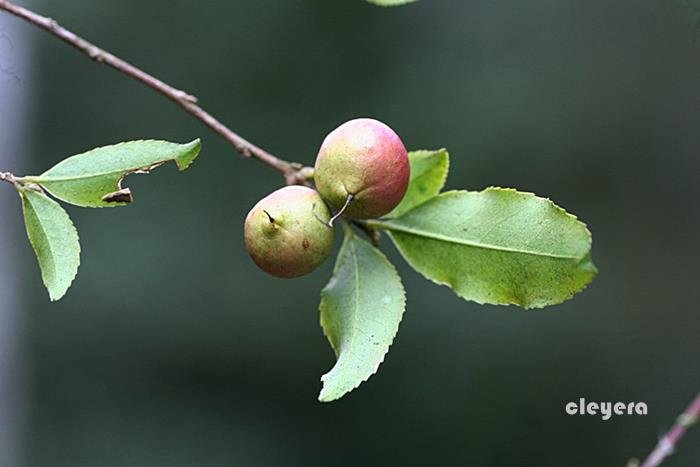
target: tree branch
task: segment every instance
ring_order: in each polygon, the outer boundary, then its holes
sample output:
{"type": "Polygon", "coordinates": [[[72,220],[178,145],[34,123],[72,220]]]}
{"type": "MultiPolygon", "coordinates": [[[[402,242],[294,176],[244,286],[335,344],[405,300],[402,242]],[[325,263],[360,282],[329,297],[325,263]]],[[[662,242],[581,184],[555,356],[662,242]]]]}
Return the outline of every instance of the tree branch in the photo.
{"type": "Polygon", "coordinates": [[[0,172],[0,181],[4,181],[13,184],[16,182],[13,174],[8,172],[0,172]]]}
{"type": "Polygon", "coordinates": [[[681,440],[689,428],[700,420],[700,393],[698,393],[695,398],[682,414],[678,418],[673,426],[659,441],[654,449],[640,466],[642,467],[657,467],[669,456],[673,454],[679,441],[681,440]]]}
{"type": "Polygon", "coordinates": [[[283,175],[288,184],[305,183],[312,175],[311,169],[298,163],[287,161],[277,157],[243,138],[206,111],[197,104],[197,98],[186,92],[173,87],[127,62],[106,51],[59,25],[55,20],[40,15],[32,11],[6,0],[0,0],[0,9],[8,12],[48,32],[86,54],[94,61],[105,64],[153,89],[177,104],[197,119],[216,132],[233,145],[235,149],[245,157],[257,159],[283,175]]]}

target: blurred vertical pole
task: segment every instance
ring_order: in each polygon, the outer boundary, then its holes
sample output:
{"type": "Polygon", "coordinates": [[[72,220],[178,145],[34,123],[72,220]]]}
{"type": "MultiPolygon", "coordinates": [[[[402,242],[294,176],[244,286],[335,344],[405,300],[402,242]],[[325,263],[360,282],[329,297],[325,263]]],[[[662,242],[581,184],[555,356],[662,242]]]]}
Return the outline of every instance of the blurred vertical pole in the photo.
{"type": "MultiPolygon", "coordinates": [[[[10,185],[0,186],[0,278],[0,466],[17,466],[21,464],[20,456],[21,438],[24,427],[26,392],[26,371],[21,352],[22,344],[21,315],[19,307],[18,291],[19,285],[17,275],[23,268],[19,267],[18,250],[26,252],[26,248],[18,249],[19,242],[24,241],[22,237],[22,220],[18,197],[10,185]]],[[[30,72],[31,46],[28,41],[28,27],[9,15],[0,13],[0,170],[22,174],[23,159],[30,156],[28,150],[29,144],[30,72]]]]}

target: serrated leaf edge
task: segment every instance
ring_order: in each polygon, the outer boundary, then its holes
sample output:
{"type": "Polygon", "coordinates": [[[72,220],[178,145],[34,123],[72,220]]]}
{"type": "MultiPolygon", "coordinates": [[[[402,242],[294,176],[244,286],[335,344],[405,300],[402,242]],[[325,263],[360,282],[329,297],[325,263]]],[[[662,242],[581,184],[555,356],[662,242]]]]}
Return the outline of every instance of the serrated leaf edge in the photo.
{"type": "MultiPolygon", "coordinates": [[[[58,301],[65,295],[72,285],[77,275],[78,270],[81,261],[80,256],[82,252],[80,242],[79,234],[71,218],[62,206],[57,202],[42,192],[38,192],[42,195],[58,206],[67,219],[69,227],[76,238],[78,247],[78,263],[75,271],[67,284],[65,289],[58,295],[54,295],[45,280],[43,270],[38,260],[39,256],[37,248],[27,229],[27,237],[31,246],[34,251],[40,270],[43,283],[49,294],[50,301],[58,301]]],[[[31,201],[24,193],[24,191],[33,189],[31,188],[18,188],[18,192],[22,200],[22,204],[23,208],[25,198],[31,206],[31,201]]],[[[39,223],[43,235],[47,237],[45,228],[42,223],[39,223]]],[[[53,252],[51,250],[52,262],[55,266],[55,262],[53,259],[53,252]]],[[[54,265],[54,274],[57,275],[56,269],[54,265]]]]}
{"type": "Polygon", "coordinates": [[[130,188],[122,188],[122,182],[130,175],[136,173],[147,173],[171,161],[175,163],[179,171],[183,171],[190,167],[201,151],[201,140],[198,138],[187,143],[174,143],[166,140],[144,139],[121,142],[116,144],[96,147],[87,151],[69,157],[59,162],[38,176],[27,176],[23,178],[26,182],[38,184],[56,198],[64,202],[81,207],[100,208],[122,206],[130,204],[132,199],[130,188]],[[43,178],[47,173],[70,158],[87,154],[98,149],[115,148],[124,145],[138,143],[150,143],[148,142],[176,144],[183,146],[193,146],[179,157],[160,160],[146,166],[141,166],[130,170],[107,172],[82,176],[58,177],[49,179],[43,178]],[[128,198],[128,201],[115,201],[111,204],[94,206],[90,205],[77,204],[54,193],[49,186],[43,186],[54,182],[77,180],[84,180],[122,173],[115,186],[115,190],[101,197],[104,202],[111,198],[118,199],[118,194],[128,198]]]}
{"type": "Polygon", "coordinates": [[[145,139],[126,141],[110,145],[100,146],[91,149],[68,157],[59,162],[38,176],[31,176],[23,177],[26,181],[39,184],[43,181],[57,181],[76,180],[100,177],[116,173],[120,173],[123,171],[113,172],[104,172],[85,176],[57,177],[50,180],[42,180],[42,177],[52,170],[73,157],[82,156],[99,149],[112,148],[117,148],[121,146],[137,143],[162,143],[175,144],[181,146],[188,146],[193,145],[192,149],[186,152],[181,156],[177,158],[169,158],[153,162],[152,164],[123,172],[131,173],[147,168],[164,164],[170,161],[174,161],[181,172],[187,169],[194,161],[201,150],[201,140],[198,138],[188,143],[175,143],[165,140],[149,139],[145,139]],[[187,158],[183,157],[193,151],[197,153],[193,156],[187,158]]]}
{"type": "MultiPolygon", "coordinates": [[[[387,346],[386,350],[372,372],[365,378],[360,381],[355,385],[342,394],[332,399],[326,399],[322,398],[324,387],[320,392],[318,400],[321,402],[331,402],[340,399],[357,388],[362,384],[368,381],[370,377],[376,374],[379,368],[386,358],[398,334],[398,328],[397,331],[391,339],[387,346]]],[[[388,265],[398,279],[401,286],[401,302],[402,306],[401,317],[399,321],[399,326],[406,311],[406,294],[404,285],[398,272],[394,265],[386,257],[382,251],[370,244],[370,245],[388,265]]],[[[325,327],[321,324],[322,331],[336,354],[336,362],[330,370],[321,376],[321,380],[324,384],[327,376],[335,367],[340,356],[331,342],[330,336],[326,332],[325,327]]],[[[346,235],[356,235],[346,223],[343,223],[343,229],[346,235]]],[[[322,296],[331,281],[330,282],[321,291],[322,296]]],[[[337,268],[337,262],[333,272],[334,275],[337,268]]],[[[319,308],[320,312],[323,301],[322,299],[319,308]]],[[[341,250],[337,255],[339,256],[343,249],[341,246],[341,250]]]]}
{"type": "MultiPolygon", "coordinates": [[[[558,211],[575,220],[581,224],[584,228],[586,233],[588,246],[587,253],[579,258],[559,258],[573,260],[579,259],[579,264],[588,261],[592,267],[590,279],[579,288],[573,291],[564,298],[560,303],[568,300],[577,294],[587,289],[599,272],[591,258],[592,240],[592,235],[586,224],[575,215],[568,212],[548,198],[539,196],[532,192],[520,191],[514,188],[506,188],[495,186],[490,186],[481,191],[472,193],[479,193],[489,191],[507,191],[525,195],[529,197],[534,197],[545,200],[558,211]]],[[[462,294],[450,283],[436,280],[426,275],[416,267],[414,263],[410,260],[392,234],[391,229],[384,228],[391,222],[375,221],[368,224],[374,228],[379,228],[387,230],[388,235],[397,250],[412,269],[431,282],[441,286],[445,286],[462,299],[476,303],[480,305],[491,305],[491,303],[468,297],[462,294]]],[[[514,303],[502,304],[497,306],[509,305],[516,306],[526,310],[541,309],[558,303],[532,305],[532,306],[514,303]]],[[[467,193],[471,192],[468,190],[451,190],[451,191],[440,193],[438,196],[467,193]]],[[[415,233],[403,231],[404,233],[415,234],[415,233]]],[[[399,231],[399,229],[393,229],[399,231]]]]}
{"type": "MultiPolygon", "coordinates": [[[[390,220],[370,221],[368,225],[386,230],[391,230],[424,237],[436,240],[441,240],[472,247],[497,251],[504,251],[552,258],[572,260],[581,259],[577,256],[567,256],[551,254],[546,254],[539,252],[499,246],[462,240],[458,241],[436,234],[427,234],[423,231],[418,230],[396,225],[394,222],[413,211],[413,208],[402,216],[390,220]]],[[[446,198],[456,196],[467,193],[483,193],[491,191],[509,191],[530,196],[547,201],[552,206],[573,219],[585,228],[587,238],[588,250],[589,252],[592,244],[592,237],[586,225],[575,216],[567,212],[548,199],[540,197],[528,192],[522,192],[512,189],[503,189],[496,187],[490,187],[481,192],[472,192],[465,190],[454,190],[441,193],[427,201],[431,201],[437,198],[446,198]]]]}
{"type": "Polygon", "coordinates": [[[477,303],[479,305],[514,306],[527,310],[540,310],[550,306],[562,303],[570,299],[582,291],[586,290],[598,273],[598,270],[591,260],[590,253],[584,256],[580,259],[578,264],[589,261],[592,267],[590,279],[579,288],[573,291],[565,297],[559,302],[532,305],[510,302],[512,303],[493,303],[476,299],[472,297],[468,297],[460,292],[449,282],[437,280],[428,276],[418,269],[415,265],[409,258],[394,237],[390,231],[386,232],[397,250],[414,271],[418,272],[422,277],[435,284],[440,286],[444,286],[448,288],[456,295],[466,301],[477,303]]]}

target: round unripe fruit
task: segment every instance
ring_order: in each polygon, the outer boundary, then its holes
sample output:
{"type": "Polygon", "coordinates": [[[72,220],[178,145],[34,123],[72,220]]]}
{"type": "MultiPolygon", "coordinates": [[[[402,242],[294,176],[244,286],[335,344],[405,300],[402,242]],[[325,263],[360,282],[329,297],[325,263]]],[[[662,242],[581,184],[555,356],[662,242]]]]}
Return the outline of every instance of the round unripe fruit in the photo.
{"type": "Polygon", "coordinates": [[[330,254],[334,244],[334,230],[326,224],[332,215],[317,191],[310,188],[301,186],[288,186],[275,191],[258,202],[247,215],[244,227],[244,236],[247,249],[254,262],[263,270],[277,277],[290,278],[302,276],[316,269],[330,254]]]}
{"type": "Polygon", "coordinates": [[[353,197],[345,211],[346,216],[363,219],[379,217],[388,213],[402,200],[408,186],[410,169],[406,149],[397,134],[385,124],[376,120],[364,118],[348,121],[331,132],[322,143],[315,165],[314,181],[319,192],[330,204],[339,209],[344,205],[349,195],[353,197]]]}

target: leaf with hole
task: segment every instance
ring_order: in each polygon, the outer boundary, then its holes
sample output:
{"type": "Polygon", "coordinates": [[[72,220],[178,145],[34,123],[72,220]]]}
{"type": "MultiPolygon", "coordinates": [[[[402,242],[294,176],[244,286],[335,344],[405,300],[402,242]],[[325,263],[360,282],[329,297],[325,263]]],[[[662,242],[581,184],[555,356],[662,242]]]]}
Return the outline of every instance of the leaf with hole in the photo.
{"type": "Polygon", "coordinates": [[[441,194],[396,219],[370,222],[371,227],[386,229],[400,252],[412,267],[434,282],[449,286],[461,297],[483,304],[513,304],[528,308],[537,308],[560,303],[570,298],[591,282],[597,271],[591,260],[591,235],[585,225],[549,200],[515,190],[492,187],[481,192],[453,191],[441,194]]]}
{"type": "Polygon", "coordinates": [[[323,385],[319,400],[325,402],[336,400],[357,387],[375,373],[383,360],[397,332],[405,307],[405,294],[401,280],[393,266],[380,251],[354,233],[348,226],[344,224],[345,239],[338,255],[332,278],[321,293],[321,326],[336,354],[337,361],[334,367],[322,377],[323,385]]]}
{"type": "Polygon", "coordinates": [[[55,197],[66,202],[83,207],[109,207],[125,205],[132,201],[131,190],[121,185],[124,178],[133,173],[145,173],[169,161],[174,161],[180,171],[185,170],[198,155],[201,147],[199,139],[186,144],[180,144],[163,141],[149,140],[131,141],[98,148],[67,158],[40,175],[25,177],[26,182],[39,184],[55,197]]]}
{"type": "Polygon", "coordinates": [[[449,169],[449,155],[446,149],[441,149],[432,151],[426,150],[413,151],[408,154],[410,166],[410,180],[406,193],[398,206],[397,206],[385,217],[390,218],[399,217],[417,206],[439,194],[445,183],[449,169]]]}
{"type": "Polygon", "coordinates": [[[52,301],[58,300],[64,296],[76,275],[80,262],[80,247],[78,234],[71,220],[66,212],[59,204],[42,193],[29,188],[18,187],[21,198],[26,229],[30,242],[35,252],[41,271],[42,278],[52,301]]]}

